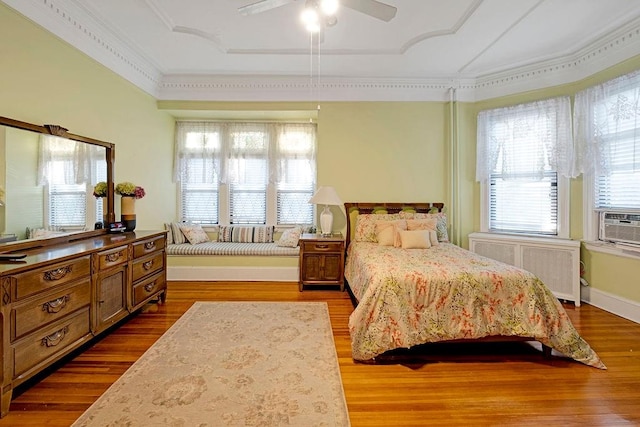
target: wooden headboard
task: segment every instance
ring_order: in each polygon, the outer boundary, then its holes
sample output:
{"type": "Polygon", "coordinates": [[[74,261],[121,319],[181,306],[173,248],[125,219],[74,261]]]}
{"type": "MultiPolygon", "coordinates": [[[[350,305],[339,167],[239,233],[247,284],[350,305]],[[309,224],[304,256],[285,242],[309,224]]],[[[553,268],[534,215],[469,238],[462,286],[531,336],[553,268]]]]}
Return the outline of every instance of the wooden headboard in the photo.
{"type": "Polygon", "coordinates": [[[432,213],[441,212],[444,208],[444,203],[412,202],[344,202],[347,223],[345,249],[349,247],[352,233],[355,228],[355,222],[358,214],[387,213],[391,214],[403,211],[407,211],[419,213],[432,213]]]}

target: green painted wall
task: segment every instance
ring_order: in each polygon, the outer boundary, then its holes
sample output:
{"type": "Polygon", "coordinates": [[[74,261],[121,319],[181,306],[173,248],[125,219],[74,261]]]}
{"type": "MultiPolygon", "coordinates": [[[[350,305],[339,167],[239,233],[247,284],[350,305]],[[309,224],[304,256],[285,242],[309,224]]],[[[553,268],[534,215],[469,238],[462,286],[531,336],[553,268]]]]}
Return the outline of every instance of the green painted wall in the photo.
{"type": "Polygon", "coordinates": [[[115,181],[131,181],[143,186],[148,196],[138,202],[137,209],[141,228],[155,228],[175,217],[176,195],[175,187],[171,180],[174,120],[172,116],[157,109],[156,100],[103,66],[34,24],[0,2],[0,56],[2,63],[0,70],[0,115],[35,124],[60,124],[73,133],[111,142],[116,144],[115,181]]]}
{"type": "MultiPolygon", "coordinates": [[[[174,122],[174,111],[247,110],[277,111],[288,110],[310,110],[308,103],[159,102],[90,58],[61,41],[4,5],[0,4],[0,57],[4,58],[0,72],[0,115],[38,124],[55,123],[69,128],[71,132],[116,143],[115,181],[131,181],[146,188],[147,196],[136,204],[139,229],[158,228],[176,218],[176,188],[172,181],[174,122]]],[[[570,95],[588,86],[640,68],[640,58],[635,58],[580,82],[476,103],[402,102],[323,102],[317,115],[318,129],[318,180],[320,185],[334,185],[343,201],[425,200],[445,202],[461,244],[468,248],[466,236],[479,228],[479,187],[475,180],[475,152],[476,114],[481,110],[565,94],[570,95]],[[458,124],[452,128],[450,117],[452,111],[458,124]]],[[[640,303],[640,261],[584,251],[588,279],[594,287],[640,303]]],[[[571,184],[571,237],[582,237],[582,181],[578,179],[571,184]]],[[[345,219],[343,214],[336,212],[336,227],[343,227],[345,219]]]]}

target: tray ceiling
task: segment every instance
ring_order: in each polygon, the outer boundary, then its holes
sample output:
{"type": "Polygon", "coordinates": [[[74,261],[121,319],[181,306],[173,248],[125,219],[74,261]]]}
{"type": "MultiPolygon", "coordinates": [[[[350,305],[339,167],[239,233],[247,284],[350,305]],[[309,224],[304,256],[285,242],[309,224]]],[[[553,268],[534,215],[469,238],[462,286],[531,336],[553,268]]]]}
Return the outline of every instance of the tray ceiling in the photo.
{"type": "Polygon", "coordinates": [[[314,98],[331,100],[426,100],[447,98],[454,87],[462,99],[474,100],[575,81],[640,53],[640,3],[636,0],[383,0],[397,8],[397,15],[388,23],[344,7],[338,10],[338,24],[323,30],[318,49],[312,54],[313,44],[298,18],[305,1],[298,0],[259,14],[244,16],[237,9],[258,0],[2,0],[8,5],[161,100],[307,100],[312,89],[314,98]]]}

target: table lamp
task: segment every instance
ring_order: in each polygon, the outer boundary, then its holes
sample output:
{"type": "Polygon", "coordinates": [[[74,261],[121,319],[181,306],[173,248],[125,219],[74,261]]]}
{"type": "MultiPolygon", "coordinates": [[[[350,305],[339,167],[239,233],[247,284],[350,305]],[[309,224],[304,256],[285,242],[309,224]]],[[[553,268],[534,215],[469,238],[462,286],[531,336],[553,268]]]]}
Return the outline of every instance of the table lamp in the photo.
{"type": "Polygon", "coordinates": [[[324,205],[324,208],[320,215],[320,224],[321,234],[324,236],[330,236],[332,232],[333,219],[333,215],[329,208],[330,205],[342,205],[342,202],[334,188],[330,186],[320,186],[308,202],[310,203],[320,205],[324,205]]]}

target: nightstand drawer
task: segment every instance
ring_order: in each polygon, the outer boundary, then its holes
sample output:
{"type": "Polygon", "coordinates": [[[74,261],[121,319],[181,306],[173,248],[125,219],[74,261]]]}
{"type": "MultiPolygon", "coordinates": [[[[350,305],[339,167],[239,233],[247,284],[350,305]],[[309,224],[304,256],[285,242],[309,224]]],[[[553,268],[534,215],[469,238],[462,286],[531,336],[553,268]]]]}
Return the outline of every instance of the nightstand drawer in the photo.
{"type": "Polygon", "coordinates": [[[302,241],[302,247],[303,251],[308,252],[338,252],[342,251],[343,246],[343,242],[319,241],[302,241]]]}

